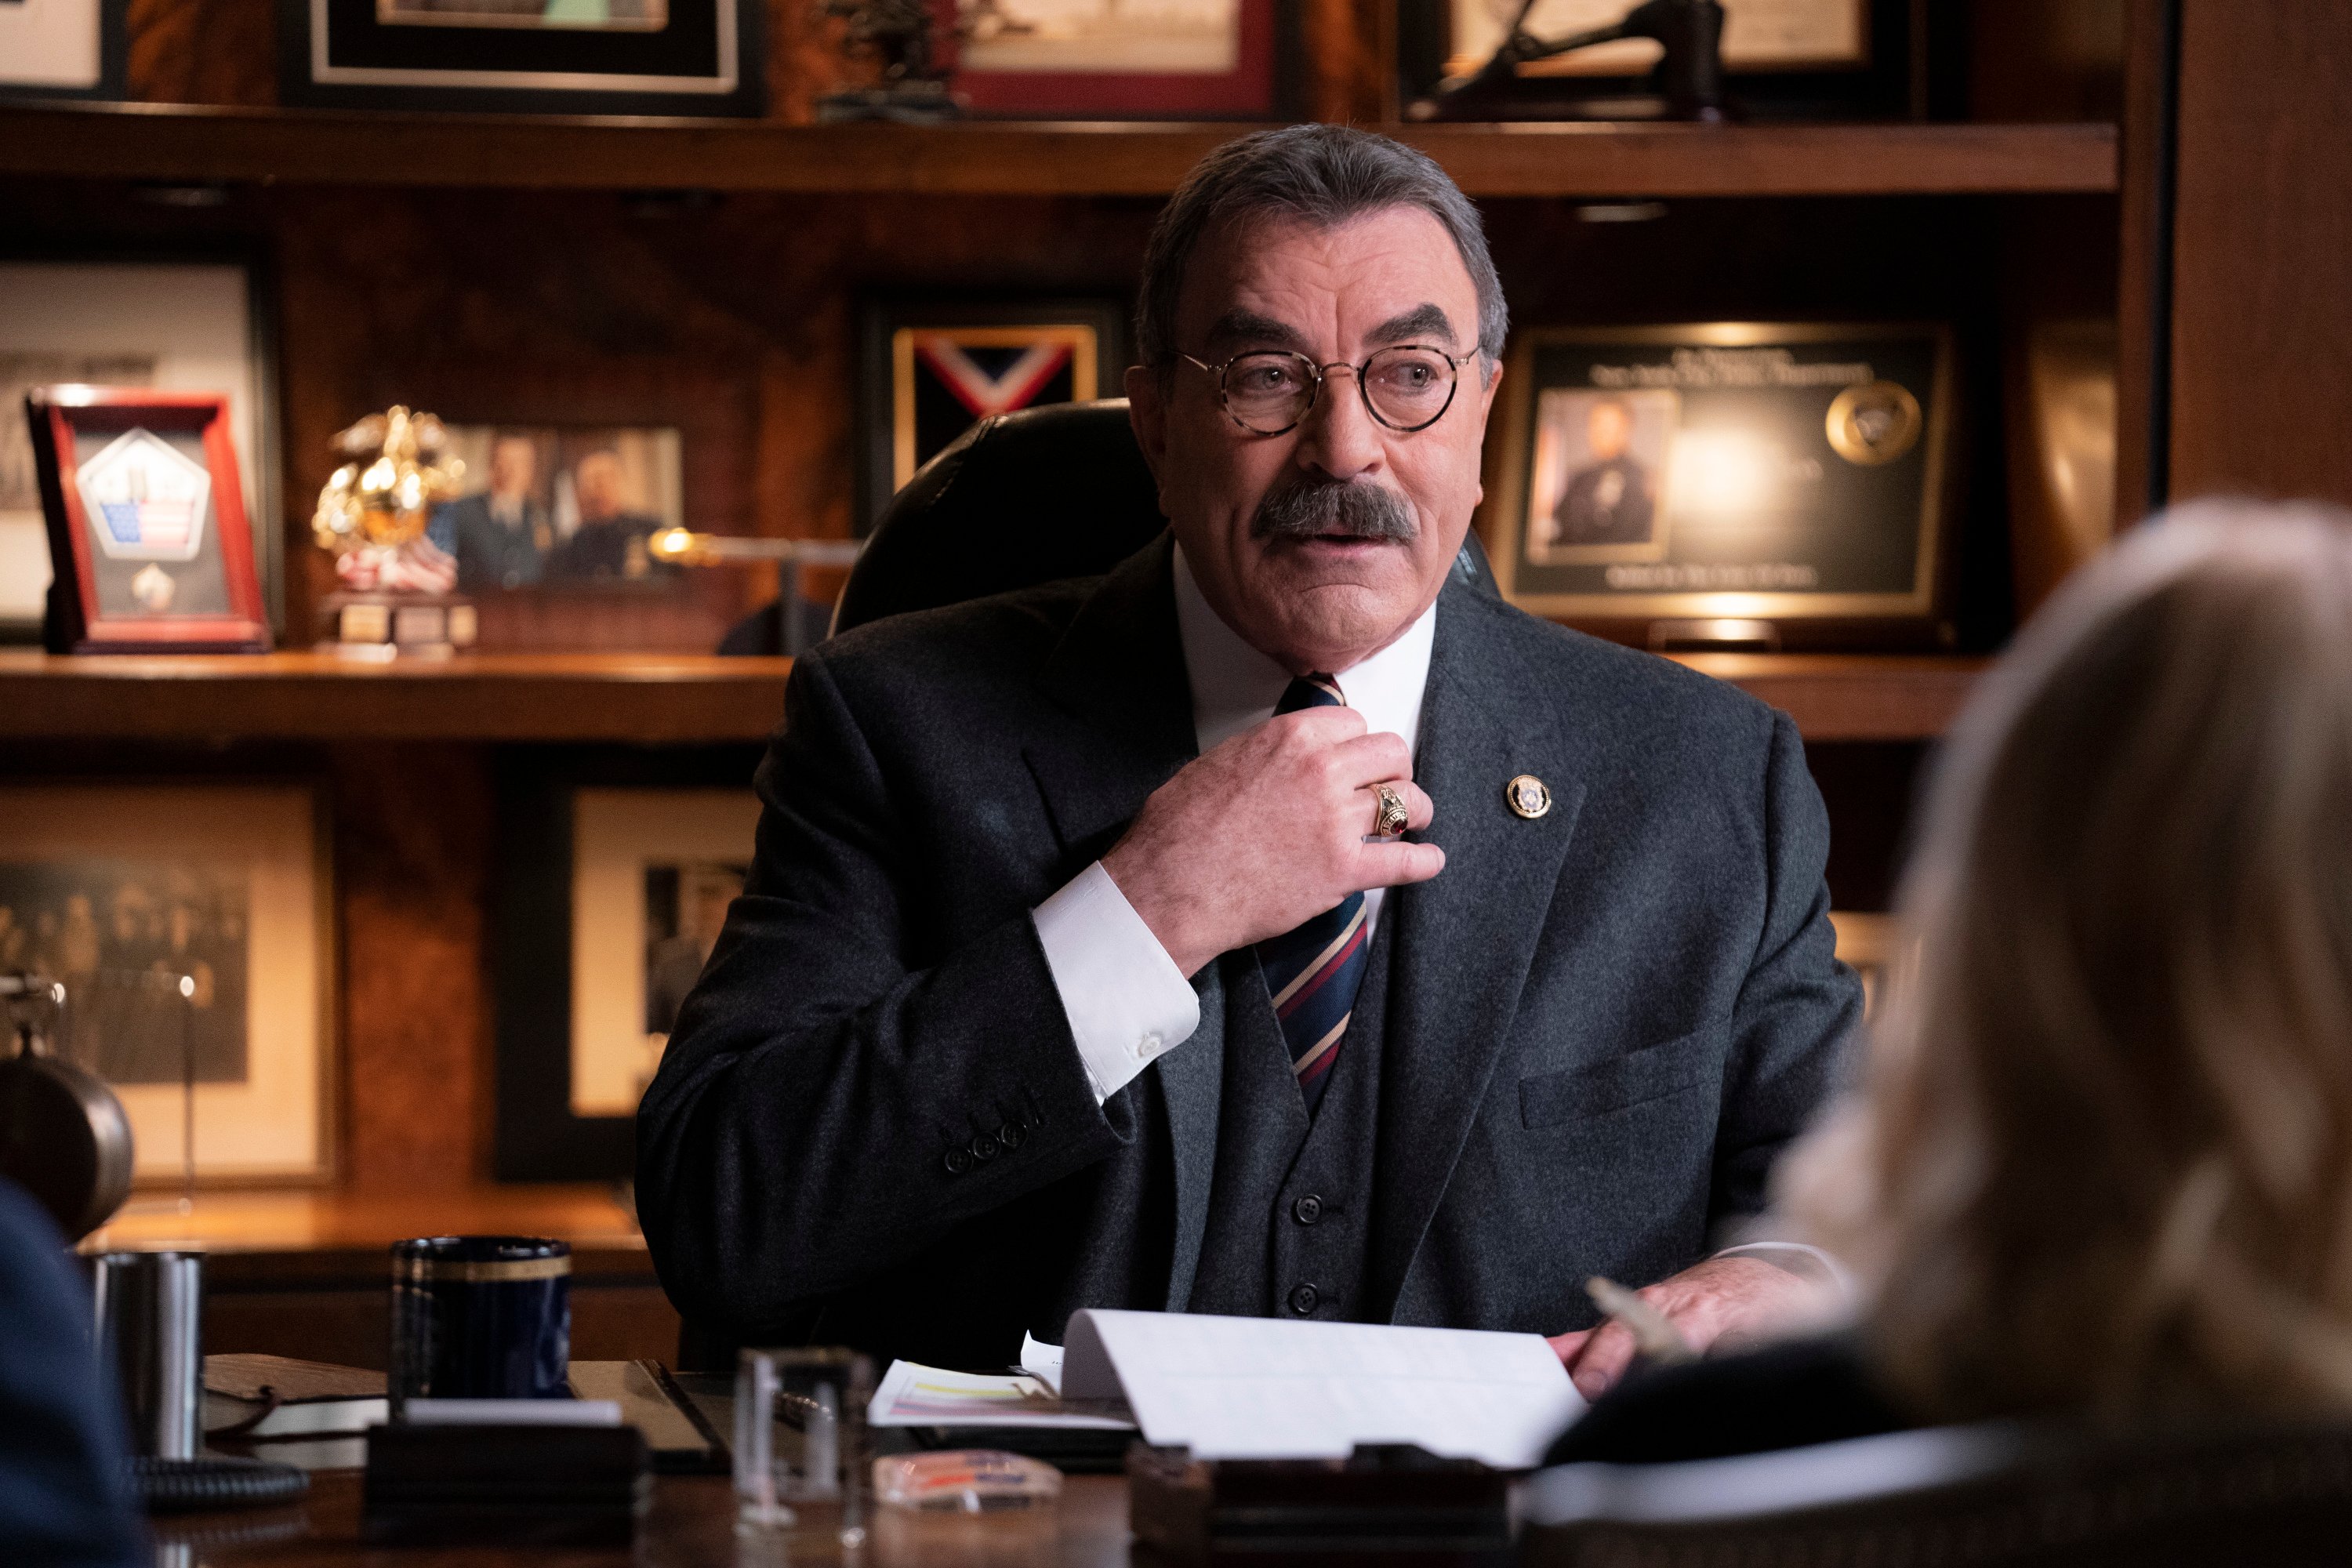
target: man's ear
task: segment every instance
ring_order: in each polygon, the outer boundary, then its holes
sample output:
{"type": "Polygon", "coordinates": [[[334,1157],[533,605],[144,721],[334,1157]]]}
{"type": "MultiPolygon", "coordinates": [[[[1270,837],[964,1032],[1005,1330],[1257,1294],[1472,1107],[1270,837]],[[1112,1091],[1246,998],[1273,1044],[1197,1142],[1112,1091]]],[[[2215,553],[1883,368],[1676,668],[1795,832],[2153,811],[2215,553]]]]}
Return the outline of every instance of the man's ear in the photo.
{"type": "Polygon", "coordinates": [[[1167,424],[1161,376],[1149,366],[1129,366],[1124,374],[1124,386],[1129,404],[1129,424],[1145,458],[1160,488],[1163,514],[1167,510],[1164,459],[1166,451],[1167,424]]]}

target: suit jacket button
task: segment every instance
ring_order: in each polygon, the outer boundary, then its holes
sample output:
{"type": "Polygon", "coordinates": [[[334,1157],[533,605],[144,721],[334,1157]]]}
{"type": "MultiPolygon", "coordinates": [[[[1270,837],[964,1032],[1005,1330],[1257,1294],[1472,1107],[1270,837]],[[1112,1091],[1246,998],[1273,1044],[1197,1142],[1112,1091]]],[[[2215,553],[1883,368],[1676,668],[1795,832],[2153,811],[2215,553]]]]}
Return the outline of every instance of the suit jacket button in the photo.
{"type": "Polygon", "coordinates": [[[1025,1139],[1025,1132],[1018,1121],[1008,1121],[997,1131],[995,1137],[1000,1145],[1006,1150],[1017,1149],[1025,1139]]]}
{"type": "Polygon", "coordinates": [[[975,1135],[969,1147],[971,1156],[977,1160],[984,1162],[993,1159],[1001,1150],[996,1139],[987,1134],[975,1135]]]}
{"type": "Polygon", "coordinates": [[[1309,1283],[1302,1283],[1295,1288],[1289,1297],[1289,1304],[1294,1313],[1302,1316],[1311,1315],[1316,1310],[1319,1300],[1319,1293],[1315,1286],[1309,1283]]]}
{"type": "Polygon", "coordinates": [[[960,1175],[969,1170],[972,1163],[972,1155],[962,1148],[951,1148],[945,1153],[944,1162],[946,1169],[950,1175],[960,1175]]]}
{"type": "Polygon", "coordinates": [[[1323,1204],[1318,1195],[1307,1194],[1296,1199],[1292,1210],[1294,1218],[1300,1226],[1313,1226],[1318,1222],[1323,1213],[1323,1204]]]}

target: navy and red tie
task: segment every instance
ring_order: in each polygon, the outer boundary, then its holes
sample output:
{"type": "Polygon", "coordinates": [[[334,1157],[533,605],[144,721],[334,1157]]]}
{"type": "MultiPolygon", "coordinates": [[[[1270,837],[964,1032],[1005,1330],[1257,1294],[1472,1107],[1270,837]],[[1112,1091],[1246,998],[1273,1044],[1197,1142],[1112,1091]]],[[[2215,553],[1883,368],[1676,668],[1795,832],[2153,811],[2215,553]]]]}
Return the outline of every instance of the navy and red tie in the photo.
{"type": "MultiPolygon", "coordinates": [[[[1255,951],[1310,1118],[1314,1114],[1339,1049],[1367,963],[1366,910],[1361,893],[1350,893],[1339,905],[1284,935],[1258,942],[1255,951]]],[[[1333,677],[1312,675],[1293,679],[1275,710],[1277,716],[1316,707],[1345,706],[1345,698],[1333,677]]]]}

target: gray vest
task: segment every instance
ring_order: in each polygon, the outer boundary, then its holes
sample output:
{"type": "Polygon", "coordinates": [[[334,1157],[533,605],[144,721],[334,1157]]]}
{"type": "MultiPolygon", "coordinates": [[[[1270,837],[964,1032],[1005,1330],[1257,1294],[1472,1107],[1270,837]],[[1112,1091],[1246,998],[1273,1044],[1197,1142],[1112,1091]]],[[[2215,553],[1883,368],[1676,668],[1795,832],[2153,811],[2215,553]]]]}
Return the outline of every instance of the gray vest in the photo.
{"type": "Polygon", "coordinates": [[[1366,1321],[1385,1319],[1387,1305],[1366,1300],[1381,1060],[1397,900],[1391,896],[1378,925],[1357,1000],[1318,1113],[1310,1125],[1266,988],[1252,956],[1230,955],[1223,973],[1225,1005],[1223,1084],[1215,1162],[1202,1251],[1187,1308],[1191,1312],[1366,1321]]]}

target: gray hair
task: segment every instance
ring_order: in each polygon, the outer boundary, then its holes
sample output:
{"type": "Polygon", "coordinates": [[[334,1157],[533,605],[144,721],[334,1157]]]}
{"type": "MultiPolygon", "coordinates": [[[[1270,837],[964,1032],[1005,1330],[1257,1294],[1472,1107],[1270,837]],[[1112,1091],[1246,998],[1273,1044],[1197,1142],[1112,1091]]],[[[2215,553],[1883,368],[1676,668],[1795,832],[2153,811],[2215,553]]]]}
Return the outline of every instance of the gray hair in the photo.
{"type": "Polygon", "coordinates": [[[1148,243],[1136,321],[1137,349],[1143,365],[1163,369],[1175,356],[1174,322],[1184,274],[1202,236],[1219,221],[1260,214],[1286,216],[1325,228],[1365,214],[1394,206],[1417,206],[1437,219],[1452,238],[1474,285],[1478,303],[1479,344],[1490,375],[1508,331],[1507,309],[1476,209],[1433,158],[1387,137],[1343,126],[1318,123],[1296,125],[1248,134],[1216,148],[1189,173],[1158,218],[1148,243]]]}

